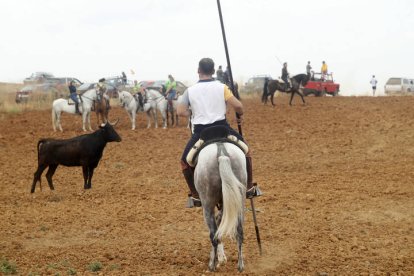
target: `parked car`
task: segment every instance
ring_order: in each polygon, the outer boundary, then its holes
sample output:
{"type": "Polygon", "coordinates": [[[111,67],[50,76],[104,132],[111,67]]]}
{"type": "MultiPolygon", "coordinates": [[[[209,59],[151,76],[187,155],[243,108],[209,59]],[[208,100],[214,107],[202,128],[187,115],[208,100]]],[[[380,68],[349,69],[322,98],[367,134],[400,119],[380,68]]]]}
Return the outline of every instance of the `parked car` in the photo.
{"type": "Polygon", "coordinates": [[[329,94],[333,96],[337,96],[340,90],[339,91],[340,86],[339,84],[334,82],[332,73],[326,75],[325,79],[322,78],[322,74],[320,73],[313,73],[310,80],[308,82],[303,91],[305,96],[312,94],[316,96],[323,96],[327,94],[329,94]]]}
{"type": "Polygon", "coordinates": [[[82,82],[75,78],[49,78],[42,83],[32,83],[25,86],[21,89],[17,91],[15,99],[16,103],[21,103],[30,101],[29,100],[34,91],[43,97],[51,96],[54,99],[61,97],[66,97],[69,93],[68,85],[70,81],[74,81],[76,86],[81,86],[82,82]]]}
{"type": "Polygon", "coordinates": [[[265,79],[267,78],[272,81],[272,77],[269,75],[263,74],[265,75],[256,75],[248,79],[248,80],[240,90],[241,93],[262,93],[264,87],[265,79]]]}
{"type": "MultiPolygon", "coordinates": [[[[97,83],[84,83],[78,87],[77,90],[78,93],[81,94],[95,87],[97,83]]],[[[106,83],[107,91],[108,95],[112,98],[114,98],[118,96],[118,92],[117,88],[110,84],[106,83]]]]}
{"type": "Polygon", "coordinates": [[[54,78],[54,75],[50,73],[46,72],[35,72],[29,77],[24,79],[23,82],[25,84],[38,84],[46,82],[49,79],[54,78]]]}
{"type": "MultiPolygon", "coordinates": [[[[158,80],[154,81],[150,80],[151,81],[141,81],[139,82],[140,86],[146,89],[155,89],[160,91],[163,93],[165,93],[166,87],[165,88],[166,80],[158,80]]],[[[183,83],[179,81],[176,81],[176,90],[178,95],[182,95],[184,92],[188,87],[183,83]]]]}
{"type": "Polygon", "coordinates": [[[392,77],[394,78],[389,78],[384,87],[384,90],[385,94],[405,93],[414,92],[414,80],[412,79],[404,78],[400,78],[392,77]]]}

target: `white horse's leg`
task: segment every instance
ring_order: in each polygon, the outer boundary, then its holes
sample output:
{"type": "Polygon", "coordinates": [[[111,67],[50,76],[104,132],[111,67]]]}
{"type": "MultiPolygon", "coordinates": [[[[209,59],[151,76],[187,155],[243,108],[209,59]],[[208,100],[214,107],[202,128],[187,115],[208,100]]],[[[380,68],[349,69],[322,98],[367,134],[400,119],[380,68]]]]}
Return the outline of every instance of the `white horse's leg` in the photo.
{"type": "Polygon", "coordinates": [[[61,113],[57,113],[57,118],[58,126],[60,131],[63,132],[62,126],[61,123],[61,113]]]}
{"type": "Polygon", "coordinates": [[[147,129],[151,127],[151,110],[149,110],[146,112],[147,120],[147,129]]]}
{"type": "Polygon", "coordinates": [[[162,117],[163,123],[163,129],[166,129],[167,127],[167,121],[166,117],[167,109],[163,109],[160,105],[159,110],[160,112],[162,117]]]}
{"type": "Polygon", "coordinates": [[[89,131],[93,131],[92,127],[91,126],[91,122],[90,118],[91,116],[91,112],[89,111],[87,115],[88,123],[89,127],[89,131]]]}
{"type": "Polygon", "coordinates": [[[155,124],[155,128],[158,128],[158,123],[157,114],[158,116],[157,111],[155,107],[152,112],[153,112],[153,117],[155,124]]]}
{"type": "Polygon", "coordinates": [[[135,130],[136,126],[136,113],[134,109],[132,112],[131,122],[132,120],[132,130],[135,130]]]}
{"type": "Polygon", "coordinates": [[[86,125],[87,115],[85,111],[86,110],[83,110],[82,117],[82,129],[85,133],[86,131],[86,125]]]}

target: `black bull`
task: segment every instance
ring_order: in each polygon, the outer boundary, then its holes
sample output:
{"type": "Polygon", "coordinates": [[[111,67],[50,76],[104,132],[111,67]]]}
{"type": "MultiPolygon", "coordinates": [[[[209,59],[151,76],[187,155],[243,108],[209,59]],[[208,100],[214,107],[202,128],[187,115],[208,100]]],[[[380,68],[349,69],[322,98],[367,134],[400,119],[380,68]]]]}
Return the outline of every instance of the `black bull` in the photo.
{"type": "Polygon", "coordinates": [[[38,154],[38,167],[35,173],[31,189],[31,193],[34,193],[37,182],[41,183],[41,176],[44,170],[49,167],[46,176],[50,189],[54,190],[52,179],[52,177],[59,165],[68,166],[82,166],[84,181],[84,188],[87,189],[91,188],[91,181],[94,169],[96,168],[102,156],[103,150],[108,142],[120,142],[121,138],[112,126],[111,124],[107,123],[105,125],[101,125],[99,129],[91,134],[87,134],[68,139],[61,140],[53,139],[40,139],[37,146],[38,154]]]}

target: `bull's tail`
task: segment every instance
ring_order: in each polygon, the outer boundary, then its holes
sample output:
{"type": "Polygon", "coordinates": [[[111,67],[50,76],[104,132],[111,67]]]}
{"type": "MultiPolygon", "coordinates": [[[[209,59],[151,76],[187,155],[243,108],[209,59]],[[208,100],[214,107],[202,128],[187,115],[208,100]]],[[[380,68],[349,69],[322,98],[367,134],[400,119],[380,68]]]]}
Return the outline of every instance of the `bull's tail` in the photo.
{"type": "Polygon", "coordinates": [[[218,158],[220,175],[222,182],[223,206],[223,214],[222,219],[217,231],[216,236],[219,240],[224,236],[228,236],[231,238],[235,238],[237,234],[237,229],[239,225],[243,220],[243,211],[245,191],[246,189],[244,185],[240,182],[232,171],[231,162],[230,158],[227,156],[221,156],[218,158]]]}
{"type": "MultiPolygon", "coordinates": [[[[41,181],[41,176],[39,174],[39,166],[38,164],[38,168],[34,175],[33,183],[32,184],[31,192],[32,194],[35,190],[35,187],[38,181],[39,183],[40,190],[42,190],[41,181]]],[[[47,140],[45,139],[40,139],[38,142],[37,147],[38,157],[38,161],[39,163],[40,153],[40,148],[42,144],[47,140]]]]}

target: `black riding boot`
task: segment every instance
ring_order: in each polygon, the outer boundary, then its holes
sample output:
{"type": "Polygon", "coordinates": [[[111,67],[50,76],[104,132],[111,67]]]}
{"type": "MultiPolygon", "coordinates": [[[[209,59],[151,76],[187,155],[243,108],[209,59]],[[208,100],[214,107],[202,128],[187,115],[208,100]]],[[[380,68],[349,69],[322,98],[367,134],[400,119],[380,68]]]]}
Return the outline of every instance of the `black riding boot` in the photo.
{"type": "Polygon", "coordinates": [[[81,115],[80,111],[79,110],[79,104],[75,102],[75,113],[81,115]]]}
{"type": "Polygon", "coordinates": [[[257,183],[253,183],[252,172],[252,160],[251,156],[247,154],[246,157],[246,161],[247,177],[247,181],[246,198],[248,198],[248,199],[262,195],[262,193],[257,185],[257,183]]]}
{"type": "Polygon", "coordinates": [[[109,100],[106,100],[106,104],[107,110],[111,109],[110,103],[109,100]]]}
{"type": "Polygon", "coordinates": [[[194,180],[194,169],[188,166],[182,170],[183,174],[187,183],[190,193],[188,194],[188,198],[187,207],[190,208],[197,207],[201,207],[201,201],[200,201],[198,193],[195,187],[194,180]]]}

